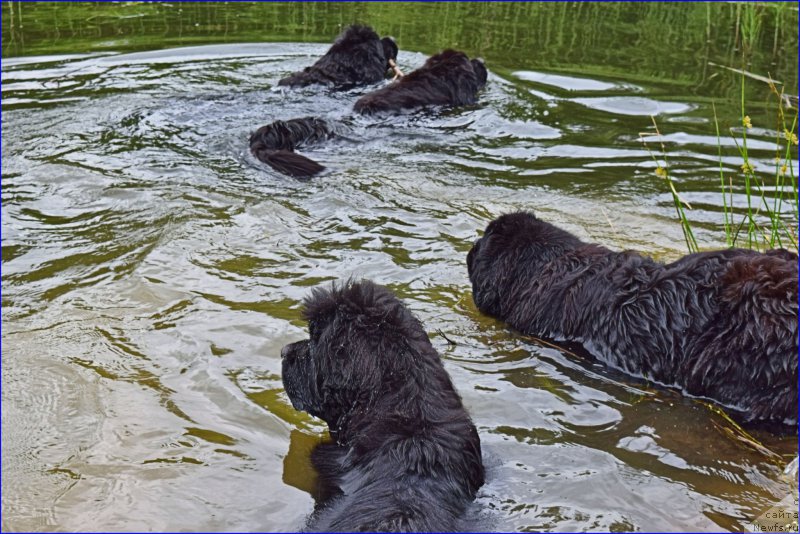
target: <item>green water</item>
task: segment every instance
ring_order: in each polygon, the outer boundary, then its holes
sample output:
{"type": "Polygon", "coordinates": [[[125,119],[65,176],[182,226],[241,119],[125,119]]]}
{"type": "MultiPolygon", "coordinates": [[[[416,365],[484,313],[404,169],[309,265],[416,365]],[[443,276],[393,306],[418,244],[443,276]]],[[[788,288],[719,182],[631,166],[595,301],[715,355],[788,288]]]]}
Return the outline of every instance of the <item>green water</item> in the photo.
{"type": "MultiPolygon", "coordinates": [[[[370,278],[393,288],[424,322],[480,432],[488,476],[476,505],[491,530],[738,530],[793,490],[780,468],[797,450],[797,437],[753,432],[769,453],[739,436],[729,421],[702,403],[627,379],[560,349],[521,338],[474,309],[465,266],[466,253],[489,219],[521,207],[612,249],[632,248],[669,260],[686,251],[668,188],[653,172],[664,156],[655,140],[643,147],[639,133],[652,134],[655,115],[672,173],[704,249],[724,245],[715,108],[720,121],[723,175],[732,181],[737,217],[744,213],[741,159],[727,129],[741,134],[741,83],[753,128],[747,131],[750,159],[762,181],[774,180],[776,146],[785,147],[775,99],[767,84],[724,67],[772,77],[787,94],[797,95],[798,15],[796,4],[690,3],[401,4],[313,3],[2,3],[2,362],[2,530],[175,530],[282,531],[299,529],[314,506],[309,451],[324,436],[322,423],[292,409],[281,386],[279,348],[306,335],[299,304],[313,286],[350,276],[370,278]],[[351,105],[368,87],[344,93],[275,90],[277,79],[314,61],[345,24],[365,22],[398,40],[400,67],[410,71],[442,47],[457,47],[486,60],[490,79],[475,108],[378,120],[352,116],[351,105]],[[268,121],[310,115],[335,122],[343,137],[309,153],[330,170],[307,184],[272,174],[253,161],[246,148],[248,133],[268,121]]],[[[796,226],[791,203],[781,216],[796,226]]]]}

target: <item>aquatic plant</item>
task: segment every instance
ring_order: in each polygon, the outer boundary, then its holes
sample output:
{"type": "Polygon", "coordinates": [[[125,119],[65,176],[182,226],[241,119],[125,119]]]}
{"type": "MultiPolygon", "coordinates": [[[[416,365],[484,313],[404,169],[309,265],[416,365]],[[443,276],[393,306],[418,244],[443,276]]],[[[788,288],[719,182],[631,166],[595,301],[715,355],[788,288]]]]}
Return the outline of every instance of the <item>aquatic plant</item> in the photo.
{"type": "MultiPolygon", "coordinates": [[[[736,70],[742,74],[741,91],[740,124],[727,128],[742,160],[738,173],[726,173],[723,163],[722,141],[716,107],[712,104],[717,139],[720,185],[723,209],[723,229],[727,246],[764,250],[780,247],[798,250],[798,195],[794,155],[798,141],[796,132],[798,117],[797,104],[771,79],[736,70]],[[751,117],[746,113],[745,90],[745,77],[751,77],[768,84],[771,95],[777,99],[776,123],[774,127],[776,150],[773,180],[768,181],[758,172],[748,153],[748,131],[753,129],[751,117]],[[744,206],[736,205],[733,191],[738,188],[744,188],[744,206]],[[744,214],[739,221],[736,213],[742,210],[744,214]]],[[[667,154],[654,116],[652,120],[661,149],[660,162],[646,144],[645,134],[640,134],[641,139],[656,164],[655,175],[666,182],[670,191],[689,252],[695,252],[699,249],[687,211],[692,210],[691,206],[679,193],[671,177],[667,154]]]]}

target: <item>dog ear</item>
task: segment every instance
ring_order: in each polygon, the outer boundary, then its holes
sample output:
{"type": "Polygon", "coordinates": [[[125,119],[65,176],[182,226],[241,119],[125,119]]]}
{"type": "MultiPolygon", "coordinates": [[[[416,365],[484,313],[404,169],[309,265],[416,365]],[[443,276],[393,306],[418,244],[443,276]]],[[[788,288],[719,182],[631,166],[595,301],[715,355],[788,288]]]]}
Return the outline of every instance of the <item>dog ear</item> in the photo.
{"type": "Polygon", "coordinates": [[[485,313],[499,317],[504,317],[505,309],[504,294],[510,278],[514,277],[520,251],[516,246],[510,246],[503,244],[498,247],[498,239],[504,242],[509,238],[503,233],[505,228],[496,224],[493,228],[491,224],[482,238],[473,247],[468,255],[468,269],[473,291],[473,300],[478,308],[485,313]]]}
{"type": "Polygon", "coordinates": [[[380,388],[381,375],[380,362],[373,356],[374,352],[361,344],[358,340],[340,336],[349,336],[340,329],[336,334],[322,336],[314,349],[318,380],[317,386],[322,413],[320,417],[327,422],[331,431],[339,431],[344,416],[358,406],[365,406],[371,394],[380,388]]]}
{"type": "Polygon", "coordinates": [[[477,77],[478,82],[481,87],[485,85],[487,81],[488,73],[484,63],[481,58],[471,60],[471,64],[474,71],[477,77]]]}
{"type": "Polygon", "coordinates": [[[475,270],[473,285],[473,299],[477,308],[485,313],[499,317],[503,317],[500,307],[500,297],[498,289],[498,284],[503,282],[502,280],[498,282],[491,280],[491,275],[487,276],[480,271],[484,270],[480,267],[475,270]],[[479,281],[480,277],[484,280],[479,281]]]}
{"type": "Polygon", "coordinates": [[[384,37],[381,42],[383,48],[384,56],[387,61],[391,59],[396,61],[398,54],[399,50],[394,38],[390,37],[384,37]]]}

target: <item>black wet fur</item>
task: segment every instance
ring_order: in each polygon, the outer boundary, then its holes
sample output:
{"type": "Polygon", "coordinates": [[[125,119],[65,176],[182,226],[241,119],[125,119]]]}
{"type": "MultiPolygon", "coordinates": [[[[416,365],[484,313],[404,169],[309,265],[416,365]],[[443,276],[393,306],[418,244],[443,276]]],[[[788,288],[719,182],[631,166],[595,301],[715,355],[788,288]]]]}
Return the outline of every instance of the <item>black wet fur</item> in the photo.
{"type": "Polygon", "coordinates": [[[355,104],[354,109],[357,113],[366,114],[384,113],[388,114],[432,106],[458,106],[471,105],[477,103],[477,93],[485,86],[487,79],[487,71],[482,61],[477,59],[470,60],[465,53],[453,50],[446,50],[429,58],[423,66],[387,86],[367,94],[360,98],[355,104]]]}
{"type": "Polygon", "coordinates": [[[467,529],[464,516],[485,478],[478,434],[421,323],[390,290],[365,280],[314,290],[305,302],[304,316],[308,321],[310,339],[285,346],[282,351],[282,372],[285,389],[294,407],[326,421],[335,442],[318,445],[311,458],[327,498],[309,520],[308,531],[338,531],[447,532],[467,529]]]}
{"type": "Polygon", "coordinates": [[[398,49],[394,40],[388,37],[381,39],[373,29],[366,26],[354,25],[345,29],[337,38],[329,50],[312,65],[278,81],[279,86],[305,86],[315,84],[329,85],[340,88],[376,83],[384,79],[389,68],[389,60],[397,60],[398,49]]]}
{"type": "Polygon", "coordinates": [[[467,263],[475,303],[482,312],[502,320],[522,333],[583,344],[599,361],[638,377],[681,389],[689,395],[707,398],[733,410],[732,415],[747,423],[798,424],[798,255],[782,249],[761,253],[740,249],[693,253],[667,265],[632,251],[615,252],[596,244],[584,243],[573,235],[524,211],[501,216],[490,223],[468,254],[467,263]]]}
{"type": "Polygon", "coordinates": [[[277,171],[298,178],[308,178],[324,170],[323,166],[308,158],[295,152],[298,148],[322,142],[335,136],[325,121],[311,117],[282,121],[276,121],[260,128],[250,136],[250,151],[256,158],[270,166],[277,171]]]}
{"type": "MultiPolygon", "coordinates": [[[[482,61],[477,59],[470,60],[463,52],[447,50],[429,58],[423,66],[390,85],[366,95],[356,102],[354,111],[365,114],[381,113],[397,113],[420,107],[435,106],[455,106],[473,104],[477,101],[477,93],[486,83],[487,71],[482,61]]],[[[295,153],[295,147],[321,142],[333,136],[330,128],[323,119],[308,118],[274,122],[261,128],[250,136],[250,151],[260,160],[279,172],[299,178],[308,178],[324,170],[323,166],[304,156],[295,153]]],[[[346,41],[333,47],[337,49],[338,58],[346,41]]]]}

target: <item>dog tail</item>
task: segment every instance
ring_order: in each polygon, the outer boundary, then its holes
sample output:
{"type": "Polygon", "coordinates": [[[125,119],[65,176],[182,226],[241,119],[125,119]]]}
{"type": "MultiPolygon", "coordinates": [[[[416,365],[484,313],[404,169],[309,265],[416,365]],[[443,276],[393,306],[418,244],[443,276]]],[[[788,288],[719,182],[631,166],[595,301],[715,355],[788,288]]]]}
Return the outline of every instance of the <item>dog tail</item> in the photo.
{"type": "Polygon", "coordinates": [[[323,171],[326,167],[304,156],[288,150],[272,150],[263,145],[263,143],[258,142],[254,144],[252,142],[250,148],[252,153],[256,158],[265,163],[278,172],[297,178],[309,178],[323,171]]]}
{"type": "Polygon", "coordinates": [[[259,160],[281,173],[297,178],[308,178],[323,171],[325,167],[305,156],[298,154],[293,150],[299,146],[321,142],[333,136],[332,132],[325,121],[311,117],[274,122],[260,128],[250,136],[250,151],[259,160]]]}

